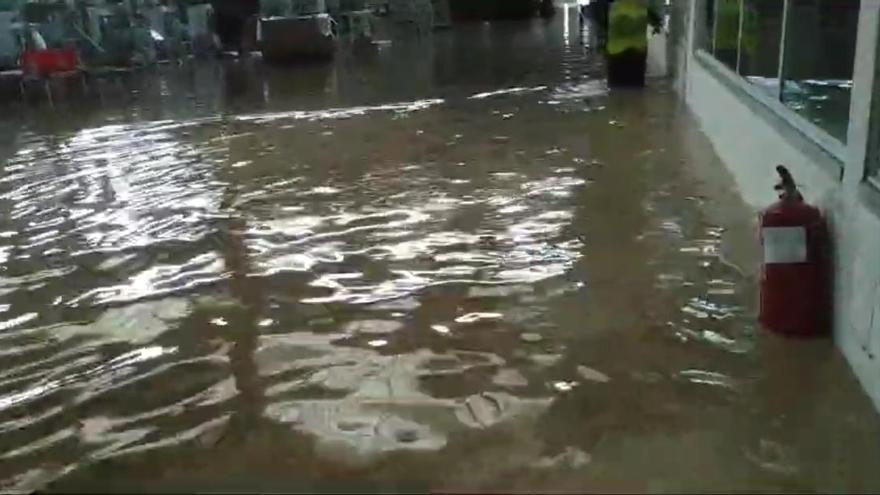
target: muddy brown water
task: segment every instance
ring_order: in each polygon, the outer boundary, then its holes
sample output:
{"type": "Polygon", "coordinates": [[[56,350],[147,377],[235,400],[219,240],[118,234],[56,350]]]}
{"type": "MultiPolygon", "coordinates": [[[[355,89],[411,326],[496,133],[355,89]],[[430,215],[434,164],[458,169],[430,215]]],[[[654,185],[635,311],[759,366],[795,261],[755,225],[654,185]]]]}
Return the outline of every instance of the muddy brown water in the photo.
{"type": "Polygon", "coordinates": [[[755,265],[751,219],[705,139],[664,82],[654,81],[646,91],[607,92],[601,64],[573,20],[561,14],[555,20],[463,25],[427,38],[399,35],[370,52],[343,50],[335,63],[273,70],[258,61],[192,64],[100,83],[89,98],[59,98],[54,108],[38,104],[4,106],[0,183],[0,357],[0,485],[4,490],[93,491],[706,491],[877,491],[880,485],[877,417],[843,360],[828,341],[785,341],[755,328],[755,265]]]}

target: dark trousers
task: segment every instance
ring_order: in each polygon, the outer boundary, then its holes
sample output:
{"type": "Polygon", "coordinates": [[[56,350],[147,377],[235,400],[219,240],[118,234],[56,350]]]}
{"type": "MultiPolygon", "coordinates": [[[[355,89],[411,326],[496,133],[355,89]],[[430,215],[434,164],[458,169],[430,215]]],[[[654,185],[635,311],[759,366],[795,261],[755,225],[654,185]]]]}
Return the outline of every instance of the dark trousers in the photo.
{"type": "Polygon", "coordinates": [[[608,83],[609,87],[641,87],[645,85],[646,70],[647,62],[647,52],[642,50],[629,49],[620,54],[612,55],[607,55],[606,60],[608,83]]]}

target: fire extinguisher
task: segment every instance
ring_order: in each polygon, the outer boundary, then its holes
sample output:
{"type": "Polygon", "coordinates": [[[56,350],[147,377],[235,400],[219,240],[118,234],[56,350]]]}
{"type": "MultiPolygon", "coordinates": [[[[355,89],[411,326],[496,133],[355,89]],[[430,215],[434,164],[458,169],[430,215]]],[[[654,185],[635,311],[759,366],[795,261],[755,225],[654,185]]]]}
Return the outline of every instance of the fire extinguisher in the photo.
{"type": "Polygon", "coordinates": [[[760,294],[760,322],[766,329],[782,334],[794,336],[818,336],[830,333],[831,316],[830,267],[829,239],[826,221],[819,209],[806,203],[798,189],[790,172],[784,166],[780,165],[775,168],[782,181],[775,187],[779,194],[779,200],[761,213],[760,218],[763,259],[760,294]]]}

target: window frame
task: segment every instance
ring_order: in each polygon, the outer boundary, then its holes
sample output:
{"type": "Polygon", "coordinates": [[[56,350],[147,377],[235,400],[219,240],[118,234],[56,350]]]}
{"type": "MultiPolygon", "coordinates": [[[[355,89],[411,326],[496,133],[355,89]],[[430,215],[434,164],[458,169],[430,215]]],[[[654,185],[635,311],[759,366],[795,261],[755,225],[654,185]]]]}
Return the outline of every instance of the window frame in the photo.
{"type": "Polygon", "coordinates": [[[784,0],[783,7],[783,12],[782,25],[780,37],[780,44],[778,66],[778,71],[777,75],[778,79],[778,93],[777,97],[780,102],[783,102],[784,82],[787,75],[786,70],[787,46],[786,42],[788,28],[789,30],[791,0],[784,0]]]}
{"type": "Polygon", "coordinates": [[[869,131],[867,153],[865,161],[863,181],[880,191],[880,97],[876,96],[880,93],[880,38],[878,38],[875,53],[876,60],[875,65],[873,83],[873,95],[869,120],[869,131]]]}
{"type": "MultiPolygon", "coordinates": [[[[786,59],[788,55],[787,36],[790,29],[792,0],[783,0],[783,14],[777,75],[778,79],[778,90],[774,93],[762,92],[738,73],[741,46],[744,0],[739,0],[740,16],[740,31],[738,41],[737,67],[735,71],[715,57],[718,16],[717,1],[712,13],[713,17],[712,21],[713,29],[706,47],[694,46],[696,57],[705,67],[722,76],[730,83],[756,100],[778,118],[786,122],[798,132],[812,141],[842,165],[847,162],[848,141],[839,139],[825,129],[783,103],[784,81],[788,74],[786,67],[786,59]]],[[[869,180],[880,190],[880,99],[875,99],[878,106],[876,113],[877,117],[877,132],[872,134],[872,142],[876,140],[877,149],[876,158],[877,164],[872,168],[869,180]]],[[[876,90],[880,93],[880,82],[876,90]]]]}

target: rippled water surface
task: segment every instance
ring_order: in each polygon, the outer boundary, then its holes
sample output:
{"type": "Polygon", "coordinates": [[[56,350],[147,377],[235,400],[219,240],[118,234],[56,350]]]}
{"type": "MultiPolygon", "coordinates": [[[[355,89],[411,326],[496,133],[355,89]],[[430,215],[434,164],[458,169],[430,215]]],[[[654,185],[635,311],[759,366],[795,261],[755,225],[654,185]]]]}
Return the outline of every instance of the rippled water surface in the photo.
{"type": "Polygon", "coordinates": [[[427,38],[396,35],[370,52],[344,49],[334,64],[283,69],[265,67],[258,61],[191,64],[100,84],[100,95],[62,100],[55,106],[7,106],[0,147],[0,484],[4,490],[394,490],[673,491],[686,490],[878,490],[877,420],[845,365],[827,342],[779,342],[754,329],[754,269],[738,265],[729,245],[750,243],[748,230],[733,231],[711,210],[742,209],[705,194],[706,170],[720,165],[664,83],[640,92],[607,92],[599,62],[573,16],[561,12],[554,21],[465,25],[427,38]]]}

